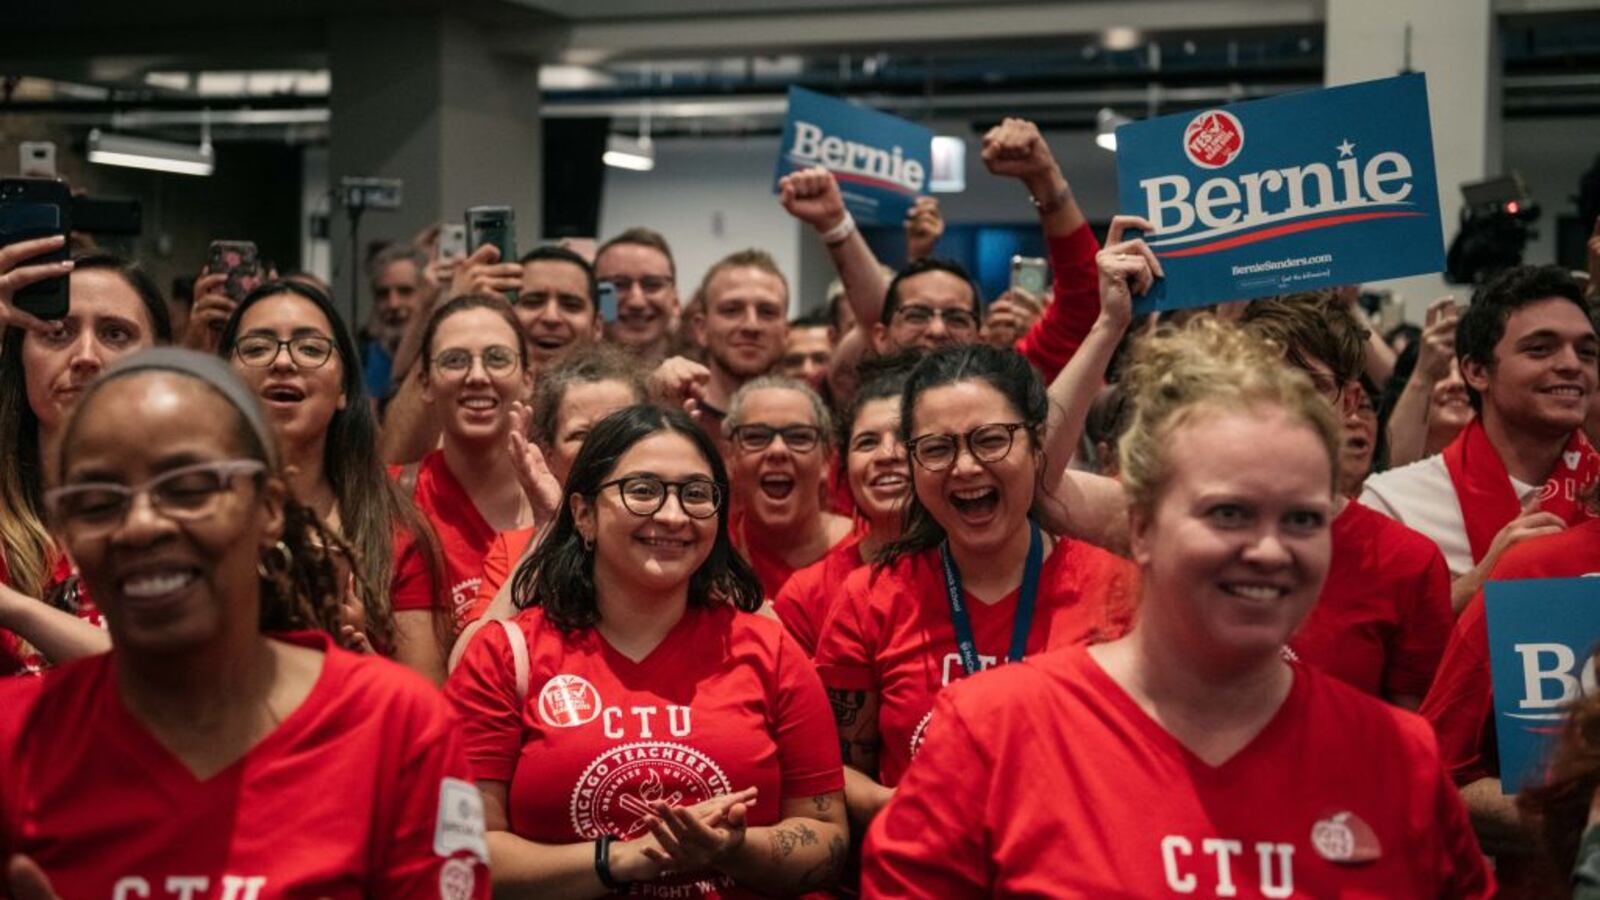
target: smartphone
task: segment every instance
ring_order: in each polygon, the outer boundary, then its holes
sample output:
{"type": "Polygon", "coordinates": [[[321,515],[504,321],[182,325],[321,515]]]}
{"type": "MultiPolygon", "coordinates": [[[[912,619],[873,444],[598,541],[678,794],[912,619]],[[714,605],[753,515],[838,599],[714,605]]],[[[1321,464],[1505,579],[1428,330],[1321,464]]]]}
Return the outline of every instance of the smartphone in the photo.
{"type": "MultiPolygon", "coordinates": [[[[65,236],[70,233],[72,201],[69,189],[62,180],[51,178],[7,178],[0,182],[0,246],[59,234],[65,236]]],[[[66,316],[69,304],[68,276],[63,275],[24,286],[13,295],[13,303],[20,309],[42,319],[60,319],[66,316]]],[[[27,259],[24,266],[65,261],[70,256],[65,242],[59,250],[27,259]]]]}
{"type": "Polygon", "coordinates": [[[443,260],[464,258],[468,254],[467,231],[466,225],[458,223],[444,223],[441,227],[438,242],[438,257],[443,260]]]}
{"type": "Polygon", "coordinates": [[[24,141],[19,144],[20,160],[19,173],[25,177],[54,178],[58,175],[56,165],[56,144],[48,141],[24,141]]]}
{"type": "Polygon", "coordinates": [[[598,284],[598,296],[597,307],[602,321],[610,323],[616,321],[618,313],[618,299],[616,286],[609,282],[603,281],[598,284]]]}
{"type": "Polygon", "coordinates": [[[210,243],[208,255],[208,273],[213,274],[226,273],[227,277],[223,291],[236,302],[241,301],[247,294],[261,283],[261,277],[257,245],[249,241],[217,240],[210,243]]]}
{"type": "Polygon", "coordinates": [[[1042,298],[1048,288],[1048,268],[1046,260],[1042,258],[1014,255],[1011,262],[1010,288],[1024,291],[1037,298],[1042,298]]]}
{"type": "Polygon", "coordinates": [[[484,244],[492,242],[499,250],[501,263],[517,261],[514,209],[504,206],[475,206],[466,210],[465,221],[469,252],[475,251],[484,244]]]}

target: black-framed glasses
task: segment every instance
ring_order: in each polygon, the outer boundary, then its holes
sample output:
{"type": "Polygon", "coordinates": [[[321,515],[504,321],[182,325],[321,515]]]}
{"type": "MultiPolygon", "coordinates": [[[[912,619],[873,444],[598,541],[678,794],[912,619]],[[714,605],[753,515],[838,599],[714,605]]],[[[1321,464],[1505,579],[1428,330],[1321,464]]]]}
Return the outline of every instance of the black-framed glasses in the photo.
{"type": "Polygon", "coordinates": [[[713,480],[702,478],[693,478],[680,481],[666,481],[653,475],[631,475],[605,482],[598,487],[597,492],[617,485],[624,507],[635,516],[646,517],[654,515],[664,507],[669,492],[676,493],[680,507],[688,517],[698,519],[707,519],[716,515],[722,503],[722,490],[713,480]]]}
{"type": "Polygon", "coordinates": [[[906,325],[919,330],[929,327],[936,316],[942,320],[946,329],[952,331],[968,331],[977,329],[978,320],[972,311],[958,308],[945,308],[937,310],[920,304],[898,306],[895,313],[906,325]]]}
{"type": "Polygon", "coordinates": [[[449,348],[436,355],[433,359],[434,367],[449,376],[465,376],[470,370],[475,360],[481,360],[485,371],[492,376],[501,377],[509,374],[520,365],[520,357],[515,349],[502,345],[490,345],[477,353],[461,348],[449,348]]]}
{"type": "Polygon", "coordinates": [[[624,276],[610,277],[601,280],[612,285],[619,296],[628,294],[636,284],[642,293],[647,296],[653,296],[661,293],[671,287],[674,281],[671,277],[648,275],[636,279],[624,276]]]}
{"type": "Polygon", "coordinates": [[[976,427],[961,435],[949,434],[930,434],[919,436],[907,442],[907,449],[912,459],[923,468],[930,471],[940,471],[950,468],[958,457],[962,443],[979,463],[995,463],[1007,457],[1011,451],[1016,431],[1031,428],[1025,423],[992,423],[976,427]]]}
{"type": "Polygon", "coordinates": [[[781,436],[787,448],[796,453],[807,453],[815,449],[820,444],[821,432],[819,427],[798,425],[779,428],[760,424],[746,424],[733,429],[732,436],[737,447],[744,452],[760,452],[770,446],[775,437],[781,436]]]}
{"type": "Polygon", "coordinates": [[[87,482],[67,485],[46,491],[44,497],[48,512],[62,527],[82,536],[93,537],[109,533],[122,525],[137,496],[146,495],[155,511],[166,518],[178,521],[194,521],[208,517],[216,511],[218,498],[232,489],[234,479],[243,475],[257,475],[266,470],[266,464],[258,460],[237,459],[193,464],[165,472],[139,485],[129,486],[111,482],[87,482]]]}
{"type": "Polygon", "coordinates": [[[276,361],[283,350],[287,349],[292,363],[300,368],[313,369],[323,367],[335,354],[335,344],[330,338],[316,335],[303,335],[284,340],[265,335],[249,335],[239,339],[234,348],[235,356],[247,366],[263,368],[270,366],[276,361]]]}

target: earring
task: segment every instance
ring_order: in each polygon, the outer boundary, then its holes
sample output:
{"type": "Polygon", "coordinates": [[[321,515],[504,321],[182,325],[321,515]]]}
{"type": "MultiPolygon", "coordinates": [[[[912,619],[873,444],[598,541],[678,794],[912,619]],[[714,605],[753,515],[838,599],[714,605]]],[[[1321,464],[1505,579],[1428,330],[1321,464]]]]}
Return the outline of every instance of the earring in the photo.
{"type": "Polygon", "coordinates": [[[594,549],[594,540],[591,536],[585,535],[580,535],[585,552],[592,553],[594,549]]]}
{"type": "Polygon", "coordinates": [[[294,564],[294,558],[292,552],[284,542],[280,540],[270,547],[258,562],[258,575],[264,579],[273,580],[285,576],[292,568],[294,564]]]}

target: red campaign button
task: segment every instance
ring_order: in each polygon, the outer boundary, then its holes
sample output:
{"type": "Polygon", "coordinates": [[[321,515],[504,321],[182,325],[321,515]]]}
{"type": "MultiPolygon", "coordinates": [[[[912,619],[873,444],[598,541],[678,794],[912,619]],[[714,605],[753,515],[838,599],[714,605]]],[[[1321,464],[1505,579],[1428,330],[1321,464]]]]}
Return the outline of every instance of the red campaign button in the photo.
{"type": "Polygon", "coordinates": [[[1222,110],[1212,110],[1197,115],[1186,128],[1184,135],[1184,148],[1187,156],[1195,165],[1210,169],[1221,168],[1232,162],[1242,150],[1244,142],[1244,131],[1242,125],[1234,115],[1222,110]]]}

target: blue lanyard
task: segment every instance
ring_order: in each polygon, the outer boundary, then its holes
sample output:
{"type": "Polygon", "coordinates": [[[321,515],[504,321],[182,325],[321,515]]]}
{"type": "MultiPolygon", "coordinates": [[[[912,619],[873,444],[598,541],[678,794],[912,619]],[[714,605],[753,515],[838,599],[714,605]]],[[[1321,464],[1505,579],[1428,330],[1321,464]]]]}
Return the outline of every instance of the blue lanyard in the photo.
{"type": "MultiPolygon", "coordinates": [[[[1030,519],[1030,544],[1014,617],[1011,642],[1006,661],[1014,663],[1023,659],[1033,617],[1040,573],[1042,566],[1043,545],[1039,523],[1030,519]]],[[[967,675],[977,674],[982,668],[975,642],[960,575],[954,563],[947,540],[940,546],[950,613],[960,659],[967,675]]]]}

